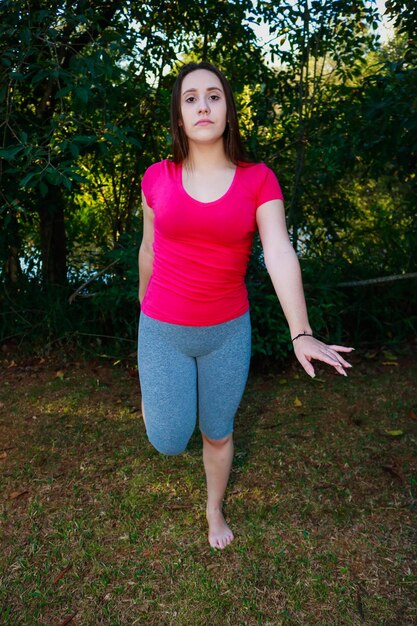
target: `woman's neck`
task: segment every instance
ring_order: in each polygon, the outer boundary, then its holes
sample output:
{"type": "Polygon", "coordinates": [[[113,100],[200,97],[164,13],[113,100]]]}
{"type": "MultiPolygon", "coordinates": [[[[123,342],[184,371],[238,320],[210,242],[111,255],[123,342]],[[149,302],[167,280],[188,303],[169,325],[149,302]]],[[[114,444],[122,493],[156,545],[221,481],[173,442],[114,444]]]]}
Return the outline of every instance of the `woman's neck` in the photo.
{"type": "Polygon", "coordinates": [[[184,163],[185,167],[192,170],[197,171],[209,172],[224,167],[234,167],[227,156],[224,149],[223,140],[215,144],[203,145],[189,144],[189,154],[187,159],[184,163]]]}

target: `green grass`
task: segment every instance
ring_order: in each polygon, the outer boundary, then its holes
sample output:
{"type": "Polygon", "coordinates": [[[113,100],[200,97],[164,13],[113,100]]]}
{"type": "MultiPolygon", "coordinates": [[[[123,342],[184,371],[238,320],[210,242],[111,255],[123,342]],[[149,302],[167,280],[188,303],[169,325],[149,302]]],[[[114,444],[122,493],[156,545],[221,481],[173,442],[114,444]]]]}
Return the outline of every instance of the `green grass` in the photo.
{"type": "Polygon", "coordinates": [[[205,485],[198,430],[185,453],[178,457],[162,457],[147,443],[140,413],[140,397],[134,368],[97,362],[60,364],[59,358],[13,364],[6,357],[0,365],[0,460],[2,475],[0,577],[0,623],[9,626],[58,625],[75,613],[70,626],[197,625],[333,626],[347,625],[408,626],[417,623],[416,512],[417,476],[416,442],[417,436],[417,361],[400,356],[395,366],[384,365],[384,356],[367,359],[356,354],[348,380],[320,367],[316,380],[308,379],[299,368],[252,374],[236,421],[234,462],[225,510],[237,538],[224,552],[210,549],[206,540],[205,485]]]}

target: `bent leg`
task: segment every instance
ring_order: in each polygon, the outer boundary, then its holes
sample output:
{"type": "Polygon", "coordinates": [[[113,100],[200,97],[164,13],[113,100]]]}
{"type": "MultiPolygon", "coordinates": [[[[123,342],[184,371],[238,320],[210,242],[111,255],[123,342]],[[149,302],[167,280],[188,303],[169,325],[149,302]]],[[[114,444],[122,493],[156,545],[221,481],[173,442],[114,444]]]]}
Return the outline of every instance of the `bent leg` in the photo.
{"type": "Polygon", "coordinates": [[[184,451],[196,425],[197,383],[196,360],[183,354],[167,340],[166,332],[167,326],[142,314],[139,325],[138,354],[138,364],[144,412],[146,416],[145,425],[148,438],[151,443],[159,452],[169,455],[179,454],[184,451]]]}

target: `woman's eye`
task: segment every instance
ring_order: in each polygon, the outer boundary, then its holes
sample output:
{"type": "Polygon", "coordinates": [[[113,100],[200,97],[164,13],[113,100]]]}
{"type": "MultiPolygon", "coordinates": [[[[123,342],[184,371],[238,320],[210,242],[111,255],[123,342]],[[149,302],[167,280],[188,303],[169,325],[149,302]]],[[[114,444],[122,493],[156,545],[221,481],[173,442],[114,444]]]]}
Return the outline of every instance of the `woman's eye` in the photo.
{"type": "MultiPolygon", "coordinates": [[[[215,94],[213,94],[209,96],[209,99],[213,101],[216,101],[220,99],[220,96],[215,94]]],[[[187,103],[192,103],[196,101],[196,97],[192,96],[190,96],[184,101],[187,103]]]]}

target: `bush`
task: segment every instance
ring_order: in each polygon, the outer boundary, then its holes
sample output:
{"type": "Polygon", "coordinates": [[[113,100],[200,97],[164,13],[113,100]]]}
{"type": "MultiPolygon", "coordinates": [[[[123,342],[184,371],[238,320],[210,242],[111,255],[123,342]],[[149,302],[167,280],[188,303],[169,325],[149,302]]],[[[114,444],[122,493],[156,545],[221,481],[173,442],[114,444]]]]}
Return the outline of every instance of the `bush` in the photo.
{"type": "MultiPolygon", "coordinates": [[[[118,262],[87,286],[71,305],[68,298],[83,282],[72,282],[67,288],[57,287],[44,292],[37,278],[25,279],[12,292],[3,286],[0,295],[0,342],[14,340],[20,346],[26,345],[30,349],[47,349],[57,342],[72,343],[102,353],[104,348],[109,355],[120,356],[131,354],[136,348],[137,325],[139,308],[137,300],[138,278],[137,262],[138,236],[126,237],[120,243],[120,248],[107,253],[101,258],[100,267],[107,267],[113,260],[118,262]]],[[[336,286],[341,282],[364,276],[364,267],[345,266],[340,263],[324,263],[319,259],[303,259],[302,264],[309,318],[315,335],[327,342],[369,346],[390,345],[415,337],[417,329],[417,290],[412,288],[413,282],[407,280],[366,287],[343,288],[336,286]]],[[[258,240],[248,268],[247,282],[251,308],[253,357],[284,360],[292,350],[288,327],[264,264],[258,240]]]]}

